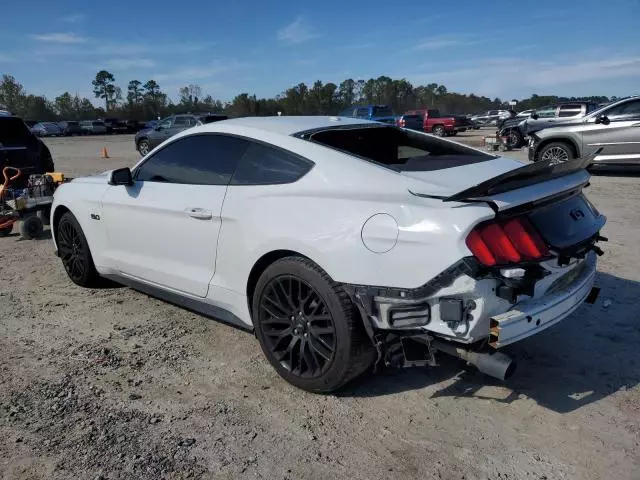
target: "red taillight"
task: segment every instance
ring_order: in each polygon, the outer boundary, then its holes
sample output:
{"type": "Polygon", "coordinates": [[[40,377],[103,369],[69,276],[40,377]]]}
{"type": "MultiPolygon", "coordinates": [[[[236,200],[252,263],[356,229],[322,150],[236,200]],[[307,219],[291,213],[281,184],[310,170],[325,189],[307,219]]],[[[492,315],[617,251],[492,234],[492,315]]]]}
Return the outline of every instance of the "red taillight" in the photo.
{"type": "Polygon", "coordinates": [[[497,263],[515,263],[521,261],[521,256],[520,255],[500,225],[496,223],[490,223],[481,228],[480,235],[494,255],[497,263]]]}
{"type": "Polygon", "coordinates": [[[542,239],[526,218],[514,218],[503,222],[492,222],[483,224],[475,228],[466,239],[467,246],[477,259],[485,266],[489,266],[513,263],[517,263],[523,260],[536,260],[546,255],[548,251],[542,239]]]}
{"type": "Polygon", "coordinates": [[[483,240],[480,235],[477,231],[473,230],[468,236],[466,240],[467,245],[470,250],[479,261],[483,264],[487,266],[491,266],[496,264],[496,260],[486,244],[483,240]]]}
{"type": "Polygon", "coordinates": [[[406,123],[405,120],[406,119],[399,119],[398,123],[401,128],[405,128],[406,123]]]}
{"type": "Polygon", "coordinates": [[[544,256],[548,253],[548,249],[539,235],[525,218],[515,218],[506,222],[503,227],[505,232],[520,253],[529,258],[536,259],[544,256]]]}

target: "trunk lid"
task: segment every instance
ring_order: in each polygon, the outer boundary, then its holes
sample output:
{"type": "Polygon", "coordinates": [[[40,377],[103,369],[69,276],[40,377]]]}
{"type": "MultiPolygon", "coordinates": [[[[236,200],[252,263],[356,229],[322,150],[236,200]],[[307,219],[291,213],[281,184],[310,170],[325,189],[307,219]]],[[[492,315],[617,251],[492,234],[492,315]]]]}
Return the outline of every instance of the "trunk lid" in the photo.
{"type": "Polygon", "coordinates": [[[592,159],[579,159],[557,165],[541,162],[527,164],[500,156],[493,160],[474,163],[458,167],[422,172],[403,171],[402,174],[413,179],[426,182],[422,185],[416,183],[409,188],[414,195],[430,198],[436,198],[446,202],[487,202],[497,211],[502,211],[534,202],[566,192],[581,188],[587,183],[590,176],[585,168],[592,159]]]}

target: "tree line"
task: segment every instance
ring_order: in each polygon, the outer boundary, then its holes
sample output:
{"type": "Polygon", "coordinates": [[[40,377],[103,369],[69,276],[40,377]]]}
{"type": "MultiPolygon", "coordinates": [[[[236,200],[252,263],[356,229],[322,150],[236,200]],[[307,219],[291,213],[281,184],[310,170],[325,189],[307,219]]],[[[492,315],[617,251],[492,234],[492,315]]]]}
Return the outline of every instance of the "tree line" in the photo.
{"type": "Polygon", "coordinates": [[[22,85],[11,75],[4,74],[0,83],[0,106],[25,119],[47,121],[92,119],[110,117],[125,119],[147,120],[178,113],[197,112],[223,113],[232,116],[255,116],[276,115],[279,111],[284,115],[327,115],[339,113],[343,109],[354,104],[382,104],[390,106],[396,114],[419,107],[436,108],[444,113],[459,114],[478,113],[486,110],[512,108],[518,110],[533,109],[560,102],[581,100],[602,103],[615,100],[616,97],[597,96],[585,97],[532,96],[518,101],[516,107],[508,107],[508,103],[498,98],[451,92],[444,86],[436,83],[414,86],[405,79],[393,79],[387,76],[362,80],[347,79],[338,84],[316,81],[311,86],[301,83],[286,90],[272,98],[260,98],[248,93],[240,93],[230,101],[222,102],[203,92],[200,86],[193,84],[180,87],[178,101],[174,102],[154,79],[143,81],[135,79],[128,82],[125,93],[116,83],[115,75],[105,70],[100,70],[92,82],[94,97],[101,100],[105,106],[96,107],[91,100],[66,91],[52,100],[43,97],[27,93],[22,85]]]}

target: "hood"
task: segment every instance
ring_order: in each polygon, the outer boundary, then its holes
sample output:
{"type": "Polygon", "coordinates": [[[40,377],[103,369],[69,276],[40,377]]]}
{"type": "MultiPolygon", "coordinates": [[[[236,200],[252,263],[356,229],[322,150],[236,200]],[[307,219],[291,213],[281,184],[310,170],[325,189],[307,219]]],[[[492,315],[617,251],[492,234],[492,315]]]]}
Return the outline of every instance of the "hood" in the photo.
{"type": "Polygon", "coordinates": [[[88,176],[74,178],[70,183],[80,183],[101,184],[106,184],[108,180],[108,177],[111,171],[111,170],[97,174],[88,176]]]}
{"type": "Polygon", "coordinates": [[[553,121],[549,120],[542,119],[536,120],[530,118],[524,123],[523,127],[528,135],[544,129],[549,128],[560,126],[564,127],[569,126],[575,125],[579,125],[583,123],[585,117],[580,117],[578,118],[571,118],[564,120],[554,119],[553,121]]]}

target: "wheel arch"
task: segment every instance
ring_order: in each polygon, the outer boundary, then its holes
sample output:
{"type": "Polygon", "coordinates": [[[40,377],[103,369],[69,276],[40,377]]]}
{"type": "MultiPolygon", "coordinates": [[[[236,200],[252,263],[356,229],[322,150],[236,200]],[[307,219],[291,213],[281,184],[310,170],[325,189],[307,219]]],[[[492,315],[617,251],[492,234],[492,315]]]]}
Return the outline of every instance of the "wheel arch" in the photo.
{"type": "Polygon", "coordinates": [[[314,260],[303,254],[293,250],[285,249],[281,249],[279,250],[274,250],[264,254],[256,261],[250,271],[247,281],[246,291],[249,310],[250,314],[252,313],[252,309],[253,297],[258,280],[264,271],[275,262],[285,257],[295,256],[307,259],[317,264],[314,260]]]}
{"type": "Polygon", "coordinates": [[[61,217],[67,212],[72,211],[64,205],[57,205],[53,213],[51,225],[51,230],[54,241],[57,246],[57,235],[58,227],[61,217]]]}
{"type": "Polygon", "coordinates": [[[554,137],[542,140],[536,148],[535,156],[536,161],[543,148],[552,143],[566,143],[572,148],[576,158],[580,158],[580,150],[576,142],[570,137],[563,136],[561,137],[554,137]]]}

